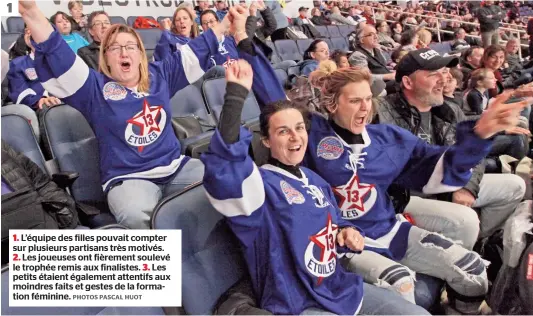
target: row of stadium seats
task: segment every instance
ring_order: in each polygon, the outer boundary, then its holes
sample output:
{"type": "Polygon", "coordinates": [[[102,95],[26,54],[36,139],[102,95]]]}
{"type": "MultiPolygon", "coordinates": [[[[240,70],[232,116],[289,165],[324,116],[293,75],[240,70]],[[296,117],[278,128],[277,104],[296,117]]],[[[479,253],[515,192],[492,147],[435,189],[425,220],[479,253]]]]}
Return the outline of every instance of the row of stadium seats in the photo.
{"type": "MultiPolygon", "coordinates": [[[[285,40],[278,40],[274,42],[268,41],[266,42],[269,47],[274,51],[273,55],[271,59],[273,63],[276,63],[285,60],[290,60],[299,61],[303,60],[304,53],[310,45],[315,39],[303,39],[295,40],[287,39],[285,40]]],[[[349,44],[347,38],[343,37],[337,37],[333,38],[322,38],[327,43],[330,50],[331,51],[338,49],[340,50],[347,51],[349,50],[349,44]]]]}
{"type": "MultiPolygon", "coordinates": [[[[6,20],[6,25],[7,29],[4,29],[4,27],[2,24],[2,33],[20,33],[24,32],[24,22],[21,17],[8,17],[6,20]]],[[[109,18],[112,24],[126,24],[132,27],[134,22],[139,16],[131,16],[126,19],[120,16],[110,16],[109,18]]],[[[161,16],[156,19],[160,24],[163,19],[168,18],[172,19],[172,16],[161,16]]],[[[146,16],[144,17],[154,19],[154,17],[150,16],[146,16]]]]}

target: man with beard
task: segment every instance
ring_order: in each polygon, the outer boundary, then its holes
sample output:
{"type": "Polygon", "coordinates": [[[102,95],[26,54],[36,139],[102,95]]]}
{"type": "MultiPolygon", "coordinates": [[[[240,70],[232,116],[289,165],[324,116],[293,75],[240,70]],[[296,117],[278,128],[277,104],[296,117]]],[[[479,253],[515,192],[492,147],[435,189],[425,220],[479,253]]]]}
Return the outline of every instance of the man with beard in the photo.
{"type": "MultiPolygon", "coordinates": [[[[455,143],[456,124],[466,119],[457,105],[445,102],[443,97],[444,85],[449,75],[446,67],[455,67],[458,63],[457,57],[447,57],[448,65],[444,67],[432,60],[440,54],[428,48],[412,51],[401,60],[396,73],[396,81],[401,84],[400,92],[379,100],[378,113],[375,121],[397,125],[408,130],[430,144],[445,146],[455,143]]],[[[406,208],[406,212],[413,216],[415,223],[417,216],[435,216],[435,222],[440,223],[433,227],[423,227],[428,230],[443,230],[442,226],[447,226],[459,223],[457,228],[461,231],[449,237],[456,240],[462,240],[467,248],[472,246],[478,236],[472,236],[472,228],[466,230],[465,227],[475,225],[476,219],[472,219],[473,210],[468,208],[481,208],[479,238],[488,236],[500,229],[525,195],[525,183],[520,177],[510,174],[484,174],[485,165],[483,161],[472,171],[472,177],[465,187],[450,194],[435,196],[431,196],[416,192],[410,192],[413,196],[406,208]]]]}

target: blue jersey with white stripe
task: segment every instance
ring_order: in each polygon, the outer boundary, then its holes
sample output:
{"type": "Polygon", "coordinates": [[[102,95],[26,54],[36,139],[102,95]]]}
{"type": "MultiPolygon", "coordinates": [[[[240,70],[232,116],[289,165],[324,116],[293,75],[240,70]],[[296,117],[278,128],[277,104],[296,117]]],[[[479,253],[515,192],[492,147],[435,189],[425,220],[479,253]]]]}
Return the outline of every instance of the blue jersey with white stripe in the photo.
{"type": "Polygon", "coordinates": [[[247,153],[252,137],[248,130],[241,127],[239,142],[230,145],[226,144],[217,129],[212,139],[208,151],[201,158],[205,165],[204,184],[209,200],[218,211],[227,217],[227,222],[241,243],[253,285],[260,307],[276,314],[300,314],[306,309],[315,307],[341,315],[353,315],[359,311],[362,300],[363,290],[361,277],[345,271],[338,261],[337,255],[346,252],[346,248],[337,247],[336,237],[340,228],[354,225],[342,219],[330,187],[323,179],[307,168],[301,168],[302,179],[276,166],[268,165],[258,168],[247,153]]]}
{"type": "Polygon", "coordinates": [[[102,183],[105,191],[115,182],[130,178],[149,179],[156,183],[164,183],[183,165],[187,158],[180,154],[180,144],[172,128],[171,121],[170,98],[178,91],[201,77],[210,64],[210,56],[218,50],[218,41],[213,32],[209,31],[182,47],[181,51],[170,55],[162,61],[149,64],[150,87],[148,93],[141,93],[123,86],[106,76],[89,68],[68,46],[57,32],[53,32],[47,41],[35,45],[36,50],[35,63],[38,76],[45,89],[68,104],[80,111],[90,124],[98,140],[102,183]]]}
{"type": "MultiPolygon", "coordinates": [[[[397,219],[391,200],[387,193],[388,187],[394,182],[406,188],[432,194],[455,191],[463,187],[471,178],[471,171],[490,151],[491,141],[481,139],[473,133],[474,122],[463,122],[458,125],[456,145],[449,147],[442,147],[429,145],[408,131],[399,127],[384,124],[368,125],[362,134],[364,144],[360,145],[347,144],[333,129],[327,119],[318,114],[313,114],[304,164],[323,178],[332,186],[344,219],[351,221],[361,227],[366,234],[365,249],[376,251],[391,258],[398,260],[405,255],[408,233],[411,226],[408,222],[402,222],[397,219]]],[[[269,62],[261,55],[257,59],[241,52],[241,55],[249,61],[254,71],[254,93],[260,104],[286,99],[285,94],[269,62]]]]}
{"type": "Polygon", "coordinates": [[[45,95],[45,91],[37,75],[35,68],[33,57],[32,55],[27,55],[25,56],[21,56],[14,59],[10,62],[9,70],[7,75],[9,87],[9,98],[16,104],[22,104],[27,105],[37,110],[39,100],[45,95]]]}
{"type": "Polygon", "coordinates": [[[181,49],[181,47],[189,43],[191,37],[187,37],[180,35],[175,34],[165,29],[161,34],[159,41],[154,51],[153,57],[155,61],[159,61],[164,59],[168,56],[177,51],[181,49]]]}

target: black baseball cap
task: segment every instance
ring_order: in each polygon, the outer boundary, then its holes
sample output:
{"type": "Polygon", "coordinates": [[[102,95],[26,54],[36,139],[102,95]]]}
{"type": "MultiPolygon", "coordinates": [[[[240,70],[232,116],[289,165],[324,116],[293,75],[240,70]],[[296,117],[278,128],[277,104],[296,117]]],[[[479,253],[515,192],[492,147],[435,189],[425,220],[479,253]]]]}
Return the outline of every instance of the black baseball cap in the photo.
{"type": "Polygon", "coordinates": [[[401,82],[402,78],[410,75],[418,70],[426,70],[431,71],[440,69],[446,67],[451,68],[457,66],[459,63],[459,58],[455,56],[442,57],[438,52],[429,48],[424,48],[410,52],[402,58],[397,67],[395,78],[396,82],[401,82]]]}
{"type": "Polygon", "coordinates": [[[310,9],[305,7],[300,7],[298,10],[298,12],[310,9]]]}

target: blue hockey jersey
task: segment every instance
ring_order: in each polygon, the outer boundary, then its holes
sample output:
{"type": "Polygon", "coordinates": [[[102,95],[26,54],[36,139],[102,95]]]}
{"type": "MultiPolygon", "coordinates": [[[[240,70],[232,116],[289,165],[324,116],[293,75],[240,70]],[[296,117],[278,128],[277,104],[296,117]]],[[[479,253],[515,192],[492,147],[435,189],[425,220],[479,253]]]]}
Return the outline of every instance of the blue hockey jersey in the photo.
{"type": "Polygon", "coordinates": [[[201,158],[205,165],[204,184],[209,200],[218,211],[227,217],[229,225],[241,243],[254,288],[260,307],[276,314],[299,314],[306,309],[314,307],[342,315],[352,315],[357,313],[361,306],[363,291],[361,276],[346,272],[337,260],[337,254],[346,250],[337,247],[336,236],[340,228],[354,225],[342,219],[330,186],[321,178],[309,169],[301,168],[302,179],[276,166],[268,165],[258,168],[247,153],[253,135],[241,126],[239,142],[230,145],[226,144],[217,129],[212,139],[208,151],[201,158]]]}
{"type": "Polygon", "coordinates": [[[46,92],[38,78],[34,63],[34,55],[26,55],[15,58],[11,61],[9,66],[9,70],[7,75],[9,87],[9,98],[16,104],[22,104],[27,105],[37,110],[39,100],[44,96],[46,92]]]}
{"type": "MultiPolygon", "coordinates": [[[[418,190],[430,194],[455,191],[463,187],[471,177],[471,171],[490,151],[491,141],[481,139],[473,133],[473,122],[464,122],[457,127],[457,143],[451,147],[441,147],[429,145],[408,131],[396,126],[380,124],[367,126],[363,134],[364,145],[347,144],[333,129],[327,119],[318,114],[313,114],[304,164],[326,180],[332,186],[344,219],[349,220],[361,227],[366,234],[365,249],[375,251],[398,261],[405,255],[408,233],[411,225],[400,216],[396,217],[394,208],[387,193],[388,187],[394,182],[406,188],[418,190]]],[[[263,56],[253,57],[241,52],[241,56],[250,62],[254,71],[254,93],[260,104],[266,104],[287,98],[269,62],[263,56]]]]}
{"type": "Polygon", "coordinates": [[[181,51],[170,55],[162,61],[149,64],[150,86],[148,93],[139,93],[134,89],[126,88],[104,75],[89,68],[80,57],[73,53],[57,32],[53,32],[47,40],[39,44],[34,43],[36,51],[35,62],[37,73],[45,89],[68,104],[80,111],[90,124],[98,140],[102,183],[105,191],[115,182],[129,178],[149,179],[156,183],[164,183],[189,159],[180,154],[180,144],[172,128],[169,99],[179,90],[202,77],[210,64],[210,58],[218,49],[218,40],[213,32],[209,31],[182,47],[181,51]]]}
{"type": "Polygon", "coordinates": [[[159,61],[164,59],[168,56],[177,51],[181,49],[181,47],[189,43],[191,39],[185,36],[175,34],[165,29],[161,34],[160,39],[154,51],[153,57],[155,61],[159,61]]]}

